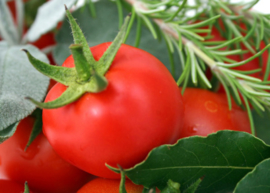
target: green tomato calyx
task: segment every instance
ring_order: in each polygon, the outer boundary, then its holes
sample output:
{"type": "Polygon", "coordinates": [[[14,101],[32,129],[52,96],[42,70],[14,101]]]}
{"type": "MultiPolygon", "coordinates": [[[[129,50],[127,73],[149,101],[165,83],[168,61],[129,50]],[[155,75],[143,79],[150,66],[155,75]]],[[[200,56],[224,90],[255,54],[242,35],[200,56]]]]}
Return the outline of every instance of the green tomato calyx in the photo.
{"type": "Polygon", "coordinates": [[[167,183],[167,187],[160,192],[162,193],[180,193],[180,184],[169,179],[167,183]]]}
{"type": "Polygon", "coordinates": [[[69,47],[71,51],[74,61],[75,67],[71,68],[56,66],[51,65],[43,62],[33,57],[27,50],[23,49],[26,53],[29,60],[34,67],[43,74],[58,82],[67,86],[66,91],[58,98],[52,101],[44,103],[36,101],[29,97],[27,99],[34,103],[34,104],[40,108],[50,109],[57,108],[64,106],[73,102],[80,98],[83,94],[88,92],[95,93],[101,92],[107,88],[108,82],[105,76],[106,73],[109,69],[113,61],[115,56],[119,49],[125,38],[126,33],[130,16],[127,16],[124,23],[116,37],[109,47],[98,61],[95,60],[84,36],[82,31],[69,11],[66,8],[66,14],[69,20],[71,27],[74,40],[74,44],[69,47]]]}

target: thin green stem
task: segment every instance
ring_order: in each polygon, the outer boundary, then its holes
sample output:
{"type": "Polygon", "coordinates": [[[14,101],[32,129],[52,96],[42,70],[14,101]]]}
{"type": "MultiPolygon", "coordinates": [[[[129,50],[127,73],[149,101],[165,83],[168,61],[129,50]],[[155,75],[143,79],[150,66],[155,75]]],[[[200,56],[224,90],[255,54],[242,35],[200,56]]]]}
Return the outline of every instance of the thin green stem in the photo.
{"type": "Polygon", "coordinates": [[[122,4],[120,0],[116,0],[116,3],[118,11],[119,25],[119,30],[123,24],[123,11],[122,4]]]}
{"type": "Polygon", "coordinates": [[[91,15],[93,18],[96,18],[96,12],[94,4],[92,0],[88,0],[89,8],[91,15]]]}
{"type": "Polygon", "coordinates": [[[129,35],[135,19],[136,15],[135,8],[133,7],[132,9],[130,21],[128,25],[127,30],[125,37],[123,41],[123,43],[125,43],[128,37],[128,35],[129,35]]]}
{"type": "Polygon", "coordinates": [[[186,5],[187,1],[188,0],[184,0],[180,6],[178,8],[176,12],[175,10],[175,12],[171,17],[166,20],[165,21],[165,22],[169,22],[173,21],[173,20],[179,13],[184,7],[186,5]]]}
{"type": "Polygon", "coordinates": [[[252,134],[255,135],[255,128],[253,119],[251,111],[247,98],[243,95],[242,94],[243,100],[244,100],[247,111],[249,117],[251,129],[252,134]]]}
{"type": "Polygon", "coordinates": [[[138,47],[140,43],[141,35],[141,25],[142,27],[141,23],[141,19],[138,15],[137,17],[137,21],[136,34],[135,40],[134,47],[138,47]]]}

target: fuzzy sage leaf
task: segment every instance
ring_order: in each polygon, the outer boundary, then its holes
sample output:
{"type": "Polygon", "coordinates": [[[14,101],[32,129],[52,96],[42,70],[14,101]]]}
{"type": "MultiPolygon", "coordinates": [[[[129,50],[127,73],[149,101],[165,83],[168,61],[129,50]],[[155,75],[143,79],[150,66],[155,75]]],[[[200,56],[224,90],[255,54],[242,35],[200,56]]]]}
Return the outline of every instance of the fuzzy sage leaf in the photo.
{"type": "Polygon", "coordinates": [[[41,60],[41,61],[48,62],[47,57],[36,48],[30,45],[20,46],[9,46],[7,42],[0,42],[0,131],[7,131],[6,129],[32,113],[35,108],[36,107],[24,98],[27,96],[33,96],[31,97],[38,101],[42,101],[46,93],[49,82],[49,78],[45,77],[33,68],[29,62],[27,56],[20,50],[25,48],[35,54],[35,56],[41,60]]]}
{"type": "Polygon", "coordinates": [[[10,11],[7,5],[6,1],[1,0],[0,3],[0,33],[3,39],[10,43],[8,44],[14,45],[19,43],[19,34],[16,28],[13,19],[12,21],[12,16],[10,11]]]}
{"type": "Polygon", "coordinates": [[[64,3],[69,8],[76,3],[76,0],[65,0],[64,2],[62,1],[49,1],[45,3],[40,7],[39,7],[37,15],[35,20],[31,27],[27,33],[27,39],[31,42],[33,42],[37,40],[42,35],[51,30],[57,26],[58,22],[64,19],[65,12],[63,8],[64,3]]]}
{"type": "Polygon", "coordinates": [[[15,132],[19,122],[17,122],[0,131],[0,143],[1,143],[13,135],[15,132]]]}

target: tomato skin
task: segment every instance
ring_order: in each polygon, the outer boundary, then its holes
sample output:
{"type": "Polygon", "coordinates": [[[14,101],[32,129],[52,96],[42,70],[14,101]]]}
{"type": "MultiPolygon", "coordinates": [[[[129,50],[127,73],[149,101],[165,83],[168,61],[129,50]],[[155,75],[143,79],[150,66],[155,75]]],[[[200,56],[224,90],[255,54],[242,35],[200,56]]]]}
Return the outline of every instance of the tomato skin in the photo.
{"type": "Polygon", "coordinates": [[[203,136],[216,132],[220,130],[229,130],[242,131],[246,132],[251,133],[251,130],[247,113],[239,107],[232,100],[232,109],[230,112],[228,105],[227,99],[225,94],[219,94],[211,92],[207,90],[200,89],[194,88],[187,88],[184,93],[183,98],[185,106],[184,125],[181,133],[179,138],[182,138],[196,135],[203,136]]]}
{"type": "Polygon", "coordinates": [[[30,188],[39,192],[40,193],[73,193],[81,187],[84,183],[88,181],[90,176],[86,173],[71,165],[58,156],[52,148],[48,141],[42,133],[31,144],[25,152],[24,149],[27,143],[32,128],[34,123],[34,118],[30,117],[27,117],[20,122],[15,133],[12,137],[0,144],[0,158],[1,162],[0,167],[0,174],[6,178],[23,184],[26,180],[30,188]]]}
{"type": "MultiPolygon", "coordinates": [[[[24,193],[24,185],[16,183],[16,182],[8,180],[4,180],[0,179],[0,192],[3,193],[24,193]]],[[[33,193],[31,190],[30,193],[33,193]]]]}
{"type": "MultiPolygon", "coordinates": [[[[119,193],[120,180],[110,179],[101,178],[97,178],[93,180],[92,180],[86,184],[76,192],[79,193],[119,193]]],[[[127,192],[128,193],[141,193],[143,189],[143,186],[141,185],[137,185],[133,183],[128,179],[126,179],[125,185],[127,192]]]]}
{"type": "MultiPolygon", "coordinates": [[[[49,141],[57,152],[67,161],[88,172],[97,176],[109,178],[120,178],[120,175],[109,170],[105,165],[106,163],[114,167],[118,164],[125,168],[131,167],[145,158],[150,150],[162,144],[171,143],[176,142],[179,131],[175,128],[181,127],[183,116],[183,104],[182,97],[176,84],[170,73],[160,61],[145,51],[123,44],[120,48],[109,70],[105,76],[109,83],[105,91],[96,94],[90,93],[86,93],[78,100],[61,108],[43,111],[44,132],[49,141]]],[[[61,95],[67,88],[58,82],[50,91],[46,97],[45,102],[52,101],[61,95]]],[[[104,43],[97,46],[90,48],[96,60],[100,58],[106,49],[109,47],[110,43],[104,43]]],[[[72,55],[64,62],[63,66],[68,67],[74,66],[72,55]]]]}

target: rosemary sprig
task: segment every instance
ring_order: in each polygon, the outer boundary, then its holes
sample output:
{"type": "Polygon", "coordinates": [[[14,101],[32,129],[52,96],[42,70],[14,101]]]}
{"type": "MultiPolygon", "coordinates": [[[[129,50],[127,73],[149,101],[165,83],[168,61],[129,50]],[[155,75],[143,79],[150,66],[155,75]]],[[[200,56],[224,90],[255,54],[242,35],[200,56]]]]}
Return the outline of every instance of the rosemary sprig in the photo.
{"type": "MultiPolygon", "coordinates": [[[[247,74],[260,71],[258,69],[248,72],[237,71],[231,68],[245,64],[256,57],[260,56],[270,46],[270,44],[256,54],[256,50],[260,49],[262,39],[268,45],[270,26],[269,21],[270,15],[261,14],[255,11],[250,11],[250,9],[257,1],[245,3],[232,4],[228,1],[211,0],[207,1],[203,0],[196,0],[196,5],[192,6],[188,5],[186,0],[121,0],[131,5],[133,12],[140,18],[156,38],[157,30],[159,30],[163,35],[171,54],[174,48],[179,54],[180,60],[184,68],[183,72],[177,81],[178,85],[182,85],[184,91],[190,76],[193,83],[197,85],[199,79],[208,88],[213,87],[204,72],[206,65],[210,68],[212,72],[224,87],[227,95],[229,107],[231,109],[231,95],[234,95],[238,104],[242,104],[240,95],[243,99],[250,118],[253,135],[255,131],[250,109],[250,103],[255,110],[262,111],[266,108],[270,108],[270,94],[266,91],[270,88],[265,81],[251,77],[247,74]],[[213,26],[218,29],[225,40],[221,42],[209,41],[204,41],[211,38],[211,30],[213,26]],[[237,54],[242,55],[247,52],[252,52],[254,56],[246,60],[239,62],[232,60],[228,56],[237,54]],[[153,28],[153,21],[159,28],[153,28]],[[202,36],[201,33],[207,33],[207,36],[202,36]],[[243,44],[246,50],[242,50],[243,44]],[[194,14],[190,16],[191,10],[194,14]]],[[[270,65],[268,65],[264,79],[267,80],[270,72],[270,65]]]]}

